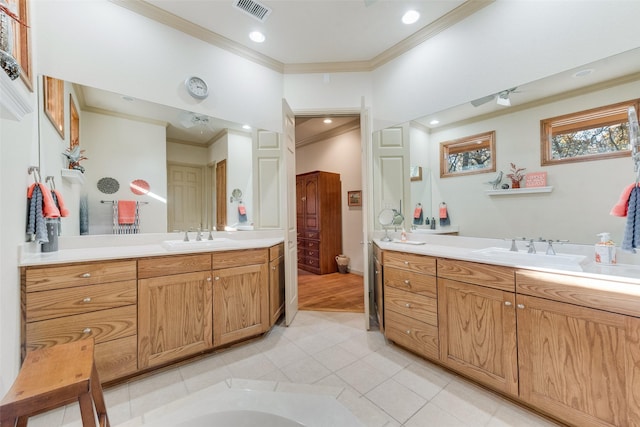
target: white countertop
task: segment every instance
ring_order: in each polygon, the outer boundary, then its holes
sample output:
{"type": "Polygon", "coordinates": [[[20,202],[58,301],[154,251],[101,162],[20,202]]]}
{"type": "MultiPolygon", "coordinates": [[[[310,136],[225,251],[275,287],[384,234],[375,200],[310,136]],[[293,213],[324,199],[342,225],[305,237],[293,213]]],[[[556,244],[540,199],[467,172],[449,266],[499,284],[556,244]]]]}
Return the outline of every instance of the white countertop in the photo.
{"type": "MultiPolygon", "coordinates": [[[[585,256],[585,261],[581,265],[545,267],[539,263],[527,262],[529,254],[525,251],[520,250],[521,257],[518,261],[497,256],[490,256],[482,252],[483,249],[494,247],[503,248],[506,252],[509,243],[502,240],[465,238],[461,237],[450,237],[446,240],[441,238],[437,242],[432,238],[421,239],[413,238],[406,244],[399,241],[385,242],[378,238],[373,240],[381,249],[469,261],[500,265],[517,268],[534,269],[540,271],[559,273],[591,278],[623,282],[634,285],[640,285],[640,265],[630,264],[602,265],[593,262],[591,256],[584,252],[593,251],[593,247],[586,245],[571,245],[582,247],[567,249],[561,245],[555,248],[559,256],[566,254],[576,254],[585,256]]],[[[555,255],[543,255],[538,252],[539,256],[552,257],[555,255]]],[[[541,246],[545,243],[541,242],[541,246]]]]}
{"type": "MultiPolygon", "coordinates": [[[[221,232],[215,234],[216,238],[223,238],[229,242],[212,247],[197,246],[201,243],[192,240],[193,246],[187,245],[178,248],[168,249],[162,243],[167,240],[175,241],[181,239],[182,235],[174,233],[165,234],[121,236],[82,236],[60,239],[58,251],[45,253],[33,250],[33,244],[26,244],[22,246],[19,255],[19,267],[30,266],[121,259],[206,252],[253,249],[271,247],[284,241],[283,237],[278,237],[276,233],[244,232],[237,232],[229,233],[221,232]]],[[[208,242],[204,235],[202,243],[208,242]]]]}

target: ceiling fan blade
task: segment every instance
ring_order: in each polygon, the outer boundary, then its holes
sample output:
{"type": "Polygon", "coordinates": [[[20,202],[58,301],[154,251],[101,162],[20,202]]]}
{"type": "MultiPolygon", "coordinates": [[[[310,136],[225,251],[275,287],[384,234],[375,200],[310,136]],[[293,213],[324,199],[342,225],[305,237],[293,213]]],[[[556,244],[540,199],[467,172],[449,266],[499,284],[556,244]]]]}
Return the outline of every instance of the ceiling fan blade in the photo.
{"type": "Polygon", "coordinates": [[[477,107],[491,101],[495,98],[495,94],[494,94],[486,96],[471,101],[471,104],[475,107],[477,107]]]}

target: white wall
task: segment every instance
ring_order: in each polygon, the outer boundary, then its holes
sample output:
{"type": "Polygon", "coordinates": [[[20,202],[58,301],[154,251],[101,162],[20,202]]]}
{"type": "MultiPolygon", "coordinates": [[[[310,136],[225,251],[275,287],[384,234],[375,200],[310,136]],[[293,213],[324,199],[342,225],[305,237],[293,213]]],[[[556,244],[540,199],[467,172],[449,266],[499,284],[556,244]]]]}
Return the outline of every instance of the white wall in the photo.
{"type": "Polygon", "coordinates": [[[455,106],[483,96],[526,83],[640,46],[640,33],[637,29],[637,22],[640,15],[640,2],[599,0],[591,1],[539,1],[533,0],[505,1],[499,0],[387,64],[372,71],[374,131],[455,106]]]}
{"type": "Polygon", "coordinates": [[[363,212],[362,207],[349,207],[347,201],[347,191],[362,190],[360,129],[356,129],[329,139],[304,146],[296,150],[296,175],[317,170],[336,173],[340,174],[342,186],[342,252],[350,258],[350,270],[355,273],[364,273],[362,239],[362,220],[363,212]]]}
{"type": "MultiPolygon", "coordinates": [[[[599,232],[610,232],[615,242],[621,243],[626,218],[609,216],[609,211],[617,201],[623,189],[635,179],[632,162],[629,157],[542,167],[540,159],[540,120],[631,99],[640,95],[640,81],[564,100],[487,120],[432,133],[429,158],[434,175],[433,209],[442,200],[447,202],[453,225],[460,225],[460,234],[466,236],[504,238],[521,237],[569,240],[574,243],[595,243],[599,232]],[[553,186],[553,191],[549,193],[508,196],[488,196],[484,192],[492,187],[485,183],[494,178],[494,173],[445,178],[439,178],[439,143],[492,130],[496,131],[496,158],[497,169],[509,174],[510,162],[526,168],[526,172],[546,171],[548,185],[553,186]]],[[[503,182],[510,181],[505,177],[503,182]]]]}
{"type": "Polygon", "coordinates": [[[167,232],[167,208],[166,204],[167,190],[166,155],[166,130],[164,126],[85,111],[82,117],[81,126],[81,145],[86,151],[87,160],[82,163],[86,169],[84,191],[88,195],[89,205],[89,234],[111,234],[113,221],[111,204],[102,204],[100,200],[133,200],[149,203],[140,206],[140,232],[167,232]],[[104,194],[97,189],[97,181],[105,176],[116,179],[120,184],[118,192],[111,194],[104,194]],[[150,186],[150,192],[164,200],[159,200],[149,195],[135,195],[128,186],[135,179],[144,179],[150,186]]]}
{"type": "Polygon", "coordinates": [[[38,72],[59,78],[210,116],[272,130],[281,130],[281,102],[283,91],[282,75],[276,72],[137,14],[106,0],[58,0],[35,2],[31,20],[43,36],[36,41],[39,45],[38,72]],[[206,80],[210,89],[210,96],[204,102],[193,99],[185,91],[183,81],[190,75],[198,75],[206,80]]]}
{"type": "Polygon", "coordinates": [[[167,142],[167,161],[171,162],[195,165],[206,165],[208,161],[208,148],[204,146],[197,146],[172,142],[167,142]]]}

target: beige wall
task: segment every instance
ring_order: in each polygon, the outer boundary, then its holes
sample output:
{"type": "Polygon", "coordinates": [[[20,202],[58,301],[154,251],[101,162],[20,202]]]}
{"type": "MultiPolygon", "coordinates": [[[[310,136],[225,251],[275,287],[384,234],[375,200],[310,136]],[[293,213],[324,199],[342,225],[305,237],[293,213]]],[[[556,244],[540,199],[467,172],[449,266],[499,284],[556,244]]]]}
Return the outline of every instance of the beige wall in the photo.
{"type": "Polygon", "coordinates": [[[329,139],[304,146],[296,150],[296,175],[317,170],[339,173],[341,178],[342,188],[342,213],[343,253],[350,257],[350,268],[352,272],[361,274],[364,270],[363,259],[363,248],[361,243],[364,239],[362,229],[362,218],[363,212],[362,207],[349,207],[347,201],[347,191],[362,190],[361,175],[361,157],[360,130],[356,129],[329,139]]]}

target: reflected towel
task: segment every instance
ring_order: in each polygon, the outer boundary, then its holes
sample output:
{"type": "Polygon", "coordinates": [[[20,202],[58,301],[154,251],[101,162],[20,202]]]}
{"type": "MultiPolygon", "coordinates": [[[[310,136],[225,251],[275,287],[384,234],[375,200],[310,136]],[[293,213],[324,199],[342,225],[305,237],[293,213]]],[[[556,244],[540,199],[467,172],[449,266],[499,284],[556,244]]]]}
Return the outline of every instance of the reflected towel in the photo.
{"type": "Polygon", "coordinates": [[[54,200],[49,188],[43,184],[38,182],[39,183],[32,184],[28,189],[27,197],[30,198],[35,187],[39,187],[42,197],[42,204],[43,214],[45,218],[56,218],[60,217],[60,212],[54,200]]]}
{"type": "Polygon", "coordinates": [[[635,249],[640,246],[640,187],[634,186],[631,191],[629,199],[627,217],[627,222],[625,227],[623,241],[621,246],[622,250],[628,251],[634,253],[636,253],[635,249]]]}
{"type": "Polygon", "coordinates": [[[64,201],[59,191],[55,189],[53,191],[52,189],[52,194],[57,207],[58,207],[60,214],[61,217],[68,217],[69,215],[69,211],[65,206],[64,201]]]}
{"type": "Polygon", "coordinates": [[[620,197],[618,202],[613,207],[610,212],[610,215],[616,216],[623,217],[627,216],[627,212],[628,208],[630,195],[632,190],[636,185],[634,182],[624,189],[620,197]]]}
{"type": "Polygon", "coordinates": [[[43,213],[43,205],[41,187],[35,184],[29,186],[28,193],[27,231],[29,241],[35,241],[38,243],[46,243],[49,241],[43,213]]]}
{"type": "Polygon", "coordinates": [[[422,208],[419,204],[414,210],[413,221],[414,225],[418,225],[422,224],[423,220],[423,212],[422,208]]]}
{"type": "Polygon", "coordinates": [[[441,226],[446,226],[450,225],[450,220],[448,212],[447,206],[445,203],[441,203],[439,210],[440,227],[441,226]]]}
{"type": "Polygon", "coordinates": [[[137,203],[138,202],[129,200],[118,200],[118,224],[134,224],[135,220],[137,203]]]}

